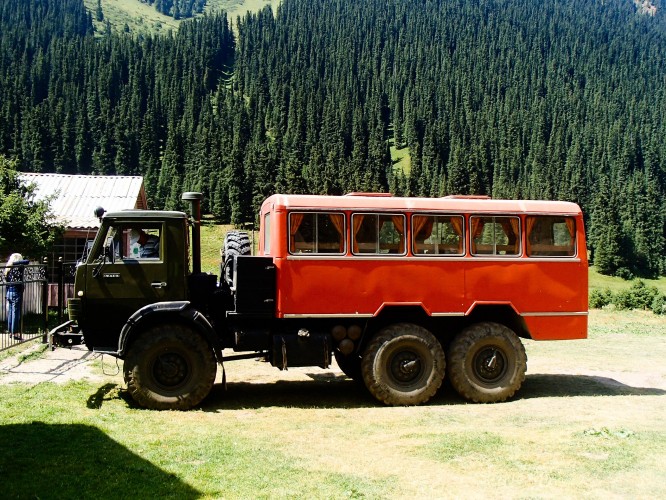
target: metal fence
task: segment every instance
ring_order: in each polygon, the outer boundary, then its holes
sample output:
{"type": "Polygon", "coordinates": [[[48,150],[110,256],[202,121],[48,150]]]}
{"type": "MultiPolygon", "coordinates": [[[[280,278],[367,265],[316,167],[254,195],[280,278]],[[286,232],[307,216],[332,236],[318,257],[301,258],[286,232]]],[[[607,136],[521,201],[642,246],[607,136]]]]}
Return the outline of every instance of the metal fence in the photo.
{"type": "Polygon", "coordinates": [[[46,268],[46,264],[30,264],[20,267],[22,277],[21,281],[13,282],[7,282],[6,266],[0,266],[0,297],[2,301],[2,307],[0,307],[0,351],[5,350],[15,345],[41,337],[45,336],[48,323],[48,304],[46,268]],[[8,329],[9,303],[7,299],[7,292],[10,286],[19,291],[20,298],[19,302],[20,318],[17,335],[10,335],[8,329]]]}
{"type": "Polygon", "coordinates": [[[6,350],[16,345],[39,338],[45,342],[49,327],[64,320],[67,299],[73,295],[75,262],[63,262],[61,258],[50,268],[46,259],[40,264],[29,264],[21,267],[22,271],[22,280],[17,282],[7,282],[6,266],[0,264],[0,298],[2,302],[0,309],[0,351],[6,350]],[[21,289],[19,334],[15,336],[9,334],[8,324],[9,306],[7,299],[7,293],[9,286],[17,286],[21,289]]]}

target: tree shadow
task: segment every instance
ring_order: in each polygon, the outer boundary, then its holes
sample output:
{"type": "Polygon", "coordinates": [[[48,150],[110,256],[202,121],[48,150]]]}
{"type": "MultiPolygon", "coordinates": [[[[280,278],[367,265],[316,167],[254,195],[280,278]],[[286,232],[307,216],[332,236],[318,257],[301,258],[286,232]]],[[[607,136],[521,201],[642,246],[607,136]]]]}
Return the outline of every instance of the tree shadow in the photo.
{"type": "Polygon", "coordinates": [[[200,492],[183,482],[175,475],[162,470],[111,439],[97,428],[81,424],[53,425],[40,422],[28,424],[13,424],[0,426],[0,476],[2,480],[3,498],[113,498],[150,496],[192,499],[202,496],[200,492]]]}

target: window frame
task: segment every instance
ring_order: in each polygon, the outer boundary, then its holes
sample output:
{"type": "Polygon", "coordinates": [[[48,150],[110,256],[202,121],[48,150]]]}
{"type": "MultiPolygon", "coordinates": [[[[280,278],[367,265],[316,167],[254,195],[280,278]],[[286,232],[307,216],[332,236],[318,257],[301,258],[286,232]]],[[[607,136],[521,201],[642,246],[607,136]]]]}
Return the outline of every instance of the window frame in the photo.
{"type": "MultiPolygon", "coordinates": [[[[133,265],[139,263],[161,263],[165,262],[163,241],[165,233],[165,228],[163,222],[149,221],[116,221],[115,224],[111,224],[106,227],[105,233],[100,246],[91,250],[87,260],[88,264],[99,262],[104,253],[104,247],[113,244],[114,248],[114,252],[118,252],[114,258],[115,264],[126,264],[133,265]],[[131,250],[129,232],[136,229],[151,231],[157,231],[158,245],[158,257],[135,257],[130,254],[131,250]]],[[[147,233],[154,236],[156,236],[152,233],[147,233]]]]}
{"type": "Polygon", "coordinates": [[[407,216],[405,213],[395,212],[365,212],[357,211],[350,214],[350,225],[351,229],[350,233],[351,243],[351,251],[352,255],[359,257],[379,256],[384,257],[394,257],[407,255],[407,248],[408,244],[406,230],[407,232],[407,216]],[[380,243],[380,237],[381,227],[377,227],[377,237],[375,243],[375,252],[357,252],[355,246],[357,246],[356,236],[353,232],[355,216],[369,216],[367,215],[377,216],[379,222],[379,217],[383,216],[392,218],[398,216],[402,218],[403,224],[402,223],[403,232],[401,236],[403,244],[403,248],[402,252],[394,253],[379,253],[380,243]]]}
{"type": "Polygon", "coordinates": [[[461,214],[427,213],[412,213],[410,219],[410,232],[411,236],[410,241],[411,246],[410,249],[413,256],[418,258],[439,257],[447,258],[458,257],[463,257],[466,253],[466,238],[467,228],[465,222],[465,216],[461,214]],[[460,220],[462,233],[460,236],[460,241],[461,251],[457,253],[416,253],[416,242],[415,240],[416,234],[414,230],[414,217],[435,217],[435,223],[437,218],[446,218],[451,219],[456,218],[460,220]]]}
{"type": "Polygon", "coordinates": [[[503,259],[512,258],[518,258],[523,256],[523,243],[522,222],[521,217],[517,214],[470,214],[468,219],[469,235],[469,254],[475,258],[499,258],[503,259]],[[493,224],[497,224],[496,219],[516,219],[518,222],[518,227],[516,233],[518,240],[516,244],[517,253],[505,254],[501,254],[497,253],[497,248],[496,233],[493,231],[493,253],[480,253],[474,251],[476,246],[474,240],[475,238],[473,229],[473,219],[489,219],[493,219],[493,224]]]}
{"type": "Polygon", "coordinates": [[[347,255],[347,221],[346,214],[341,211],[300,210],[292,210],[287,213],[287,250],[289,255],[298,256],[328,256],[335,257],[347,255]],[[319,252],[319,216],[328,216],[330,215],[342,216],[342,233],[338,232],[340,235],[340,241],[342,244],[342,250],[334,252],[319,252]],[[297,252],[292,246],[292,215],[301,214],[305,216],[310,215],[315,215],[314,235],[313,248],[313,252],[297,252]]]}
{"type": "MultiPolygon", "coordinates": [[[[571,215],[537,214],[529,214],[525,216],[525,255],[531,259],[574,259],[578,257],[578,245],[577,222],[576,217],[571,215]],[[567,219],[571,220],[573,223],[573,233],[570,232],[572,253],[564,255],[556,255],[538,254],[536,255],[532,253],[532,244],[530,241],[530,219],[563,219],[565,224],[567,219]]],[[[552,247],[569,248],[553,244],[552,247]]]]}

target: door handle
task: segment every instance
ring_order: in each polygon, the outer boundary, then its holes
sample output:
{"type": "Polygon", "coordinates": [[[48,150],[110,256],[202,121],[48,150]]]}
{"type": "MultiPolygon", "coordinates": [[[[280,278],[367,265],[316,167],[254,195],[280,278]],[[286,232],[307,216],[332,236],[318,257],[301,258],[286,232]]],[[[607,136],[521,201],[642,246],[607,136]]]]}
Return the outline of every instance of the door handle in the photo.
{"type": "Polygon", "coordinates": [[[165,288],[167,285],[167,283],[165,282],[152,282],[151,285],[154,288],[165,288]]]}

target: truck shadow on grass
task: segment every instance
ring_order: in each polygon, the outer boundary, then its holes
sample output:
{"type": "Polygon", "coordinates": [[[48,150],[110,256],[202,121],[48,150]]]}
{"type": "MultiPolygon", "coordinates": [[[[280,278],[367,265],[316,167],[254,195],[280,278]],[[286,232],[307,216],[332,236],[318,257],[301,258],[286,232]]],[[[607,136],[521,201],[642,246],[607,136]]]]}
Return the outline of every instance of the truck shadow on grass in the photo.
{"type": "MultiPolygon", "coordinates": [[[[310,375],[313,381],[279,381],[267,383],[251,383],[241,382],[229,383],[226,392],[222,384],[216,384],[210,394],[202,404],[202,411],[209,411],[272,407],[318,408],[365,408],[383,406],[372,397],[364,386],[343,376],[310,375]]],[[[528,374],[522,387],[512,400],[540,398],[584,396],[590,397],[603,396],[659,396],[666,395],[666,390],[652,387],[633,387],[609,378],[584,375],[552,374],[528,374]]],[[[427,405],[456,405],[468,403],[445,381],[438,394],[429,401],[427,405]]]]}
{"type": "Polygon", "coordinates": [[[363,385],[345,377],[324,376],[318,375],[311,375],[313,380],[285,381],[279,380],[274,382],[260,383],[236,382],[228,383],[226,391],[223,384],[216,384],[202,406],[203,411],[212,411],[232,409],[275,407],[318,408],[361,408],[374,407],[378,404],[363,385]]]}
{"type": "Polygon", "coordinates": [[[534,374],[528,375],[516,398],[525,399],[564,396],[659,396],[666,395],[666,390],[654,387],[634,387],[620,382],[614,379],[606,377],[585,375],[553,374],[534,374]]]}
{"type": "Polygon", "coordinates": [[[96,427],[78,424],[47,424],[40,423],[0,425],[0,470],[2,474],[2,498],[115,498],[127,496],[139,498],[152,497],[167,497],[187,499],[200,498],[203,494],[181,481],[178,477],[159,468],[110,438],[96,427]]]}
{"type": "MultiPolygon", "coordinates": [[[[312,380],[280,380],[268,382],[229,382],[225,391],[225,386],[219,383],[215,384],[210,393],[200,406],[200,410],[214,412],[224,410],[255,409],[271,407],[318,408],[370,408],[383,406],[372,397],[363,384],[354,381],[342,375],[328,374],[307,374],[312,380]]],[[[586,396],[587,397],[610,396],[666,396],[666,390],[653,387],[635,387],[621,383],[614,379],[600,376],[560,374],[532,374],[527,376],[520,390],[511,400],[519,400],[541,398],[586,396]]],[[[92,409],[99,409],[105,401],[117,398],[124,400],[130,407],[139,408],[127,391],[114,384],[106,384],[101,387],[88,399],[87,406],[92,409]]],[[[426,404],[431,405],[458,405],[468,403],[454,391],[446,378],[440,391],[426,404]]]]}

